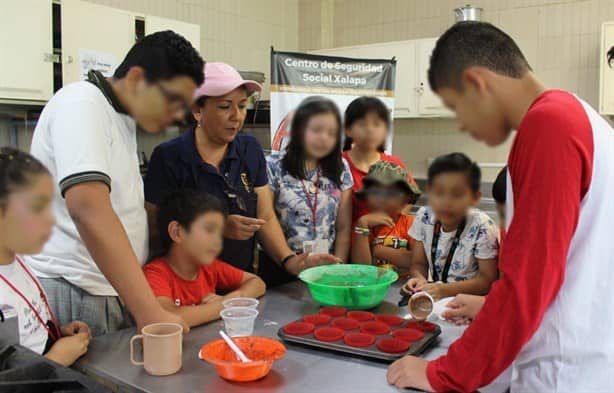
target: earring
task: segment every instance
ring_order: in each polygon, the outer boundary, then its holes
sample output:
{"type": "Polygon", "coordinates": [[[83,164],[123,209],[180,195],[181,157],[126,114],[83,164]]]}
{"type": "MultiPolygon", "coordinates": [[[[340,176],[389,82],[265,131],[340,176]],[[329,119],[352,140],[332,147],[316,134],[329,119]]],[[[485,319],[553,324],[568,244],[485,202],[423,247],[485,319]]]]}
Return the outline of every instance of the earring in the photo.
{"type": "Polygon", "coordinates": [[[197,123],[197,127],[200,128],[201,128],[201,124],[199,120],[197,123]]]}

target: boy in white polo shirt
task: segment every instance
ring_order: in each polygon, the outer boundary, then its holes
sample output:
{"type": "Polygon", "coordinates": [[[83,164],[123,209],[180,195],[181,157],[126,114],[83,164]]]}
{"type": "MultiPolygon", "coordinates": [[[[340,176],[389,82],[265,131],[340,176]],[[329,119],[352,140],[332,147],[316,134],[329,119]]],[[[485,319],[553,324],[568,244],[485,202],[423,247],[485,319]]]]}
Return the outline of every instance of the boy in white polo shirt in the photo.
{"type": "Polygon", "coordinates": [[[158,321],[184,322],[160,308],[147,283],[140,267],[147,255],[147,219],[144,207],[143,185],[139,169],[136,138],[137,123],[145,132],[158,132],[183,115],[190,102],[194,89],[203,82],[203,60],[187,40],[171,31],[166,31],[147,36],[133,46],[110,79],[95,71],[89,71],[88,80],[68,85],[57,92],[44,108],[34,133],[31,151],[52,173],[57,189],[53,207],[57,220],[52,236],[41,254],[28,258],[28,263],[38,276],[48,295],[53,308],[61,324],[78,317],[89,325],[94,335],[108,333],[128,325],[129,319],[123,304],[127,306],[139,326],[158,321]]]}

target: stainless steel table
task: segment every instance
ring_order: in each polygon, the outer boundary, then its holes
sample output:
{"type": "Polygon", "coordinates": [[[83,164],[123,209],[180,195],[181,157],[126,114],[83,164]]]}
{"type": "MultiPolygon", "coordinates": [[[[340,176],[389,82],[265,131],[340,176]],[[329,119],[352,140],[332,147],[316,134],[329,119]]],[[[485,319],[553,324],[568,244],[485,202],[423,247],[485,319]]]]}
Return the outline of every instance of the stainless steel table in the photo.
{"type": "MultiPolygon", "coordinates": [[[[262,380],[249,383],[231,383],[219,378],[213,366],[198,359],[198,352],[202,345],[219,337],[218,332],[224,326],[220,320],[191,330],[184,338],[183,349],[183,368],[175,375],[163,377],[150,376],[140,367],[132,365],[129,360],[129,339],[135,333],[135,329],[127,329],[116,333],[95,338],[91,342],[87,355],[75,365],[78,369],[121,390],[153,392],[209,392],[283,392],[396,392],[401,391],[387,384],[386,377],[387,364],[342,354],[306,348],[287,343],[287,356],[275,363],[270,374],[262,380]]],[[[304,314],[317,312],[319,307],[312,299],[305,285],[300,282],[294,282],[268,291],[260,301],[260,314],[257,320],[254,335],[266,336],[276,338],[278,329],[287,323],[300,318],[304,314]]],[[[461,335],[464,328],[441,322],[442,334],[435,345],[423,355],[429,360],[444,353],[449,345],[461,335]]],[[[375,312],[407,315],[406,310],[400,310],[397,306],[399,286],[395,285],[389,291],[386,301],[377,308],[375,312]]]]}

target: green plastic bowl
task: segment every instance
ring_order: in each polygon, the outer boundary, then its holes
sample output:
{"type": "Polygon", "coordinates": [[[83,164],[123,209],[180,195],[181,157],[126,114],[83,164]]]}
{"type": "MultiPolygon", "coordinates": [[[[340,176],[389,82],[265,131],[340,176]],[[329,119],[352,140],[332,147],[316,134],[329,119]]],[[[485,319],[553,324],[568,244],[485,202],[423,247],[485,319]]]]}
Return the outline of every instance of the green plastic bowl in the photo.
{"type": "Polygon", "coordinates": [[[339,264],[335,265],[327,265],[310,268],[303,271],[299,274],[299,278],[306,283],[313,298],[322,305],[329,306],[340,306],[350,309],[370,309],[380,304],[385,299],[389,286],[398,279],[398,274],[392,270],[384,269],[369,265],[347,264],[339,264]]]}

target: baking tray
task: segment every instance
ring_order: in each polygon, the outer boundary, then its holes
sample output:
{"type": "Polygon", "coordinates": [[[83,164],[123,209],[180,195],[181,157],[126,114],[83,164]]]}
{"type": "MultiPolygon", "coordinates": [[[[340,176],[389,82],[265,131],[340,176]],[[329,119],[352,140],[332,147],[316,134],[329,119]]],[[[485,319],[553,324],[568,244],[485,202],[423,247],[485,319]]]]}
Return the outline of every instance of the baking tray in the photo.
{"type": "MultiPolygon", "coordinates": [[[[431,332],[424,332],[424,337],[421,339],[412,343],[408,351],[399,353],[388,353],[380,351],[376,345],[378,340],[382,338],[392,338],[391,333],[396,330],[404,328],[407,321],[400,326],[396,327],[390,327],[390,332],[383,335],[376,336],[375,342],[371,346],[359,348],[346,345],[343,338],[337,341],[331,342],[324,342],[319,340],[314,337],[313,332],[307,335],[299,336],[285,333],[282,326],[278,331],[278,336],[285,341],[300,344],[311,347],[355,355],[367,358],[392,362],[407,355],[419,355],[433,344],[441,333],[441,328],[435,323],[436,328],[431,332]]],[[[360,329],[345,331],[346,334],[360,332],[360,329]]],[[[320,327],[330,326],[334,318],[328,324],[316,326],[316,329],[320,327]]],[[[295,322],[300,322],[300,319],[295,322]]]]}

